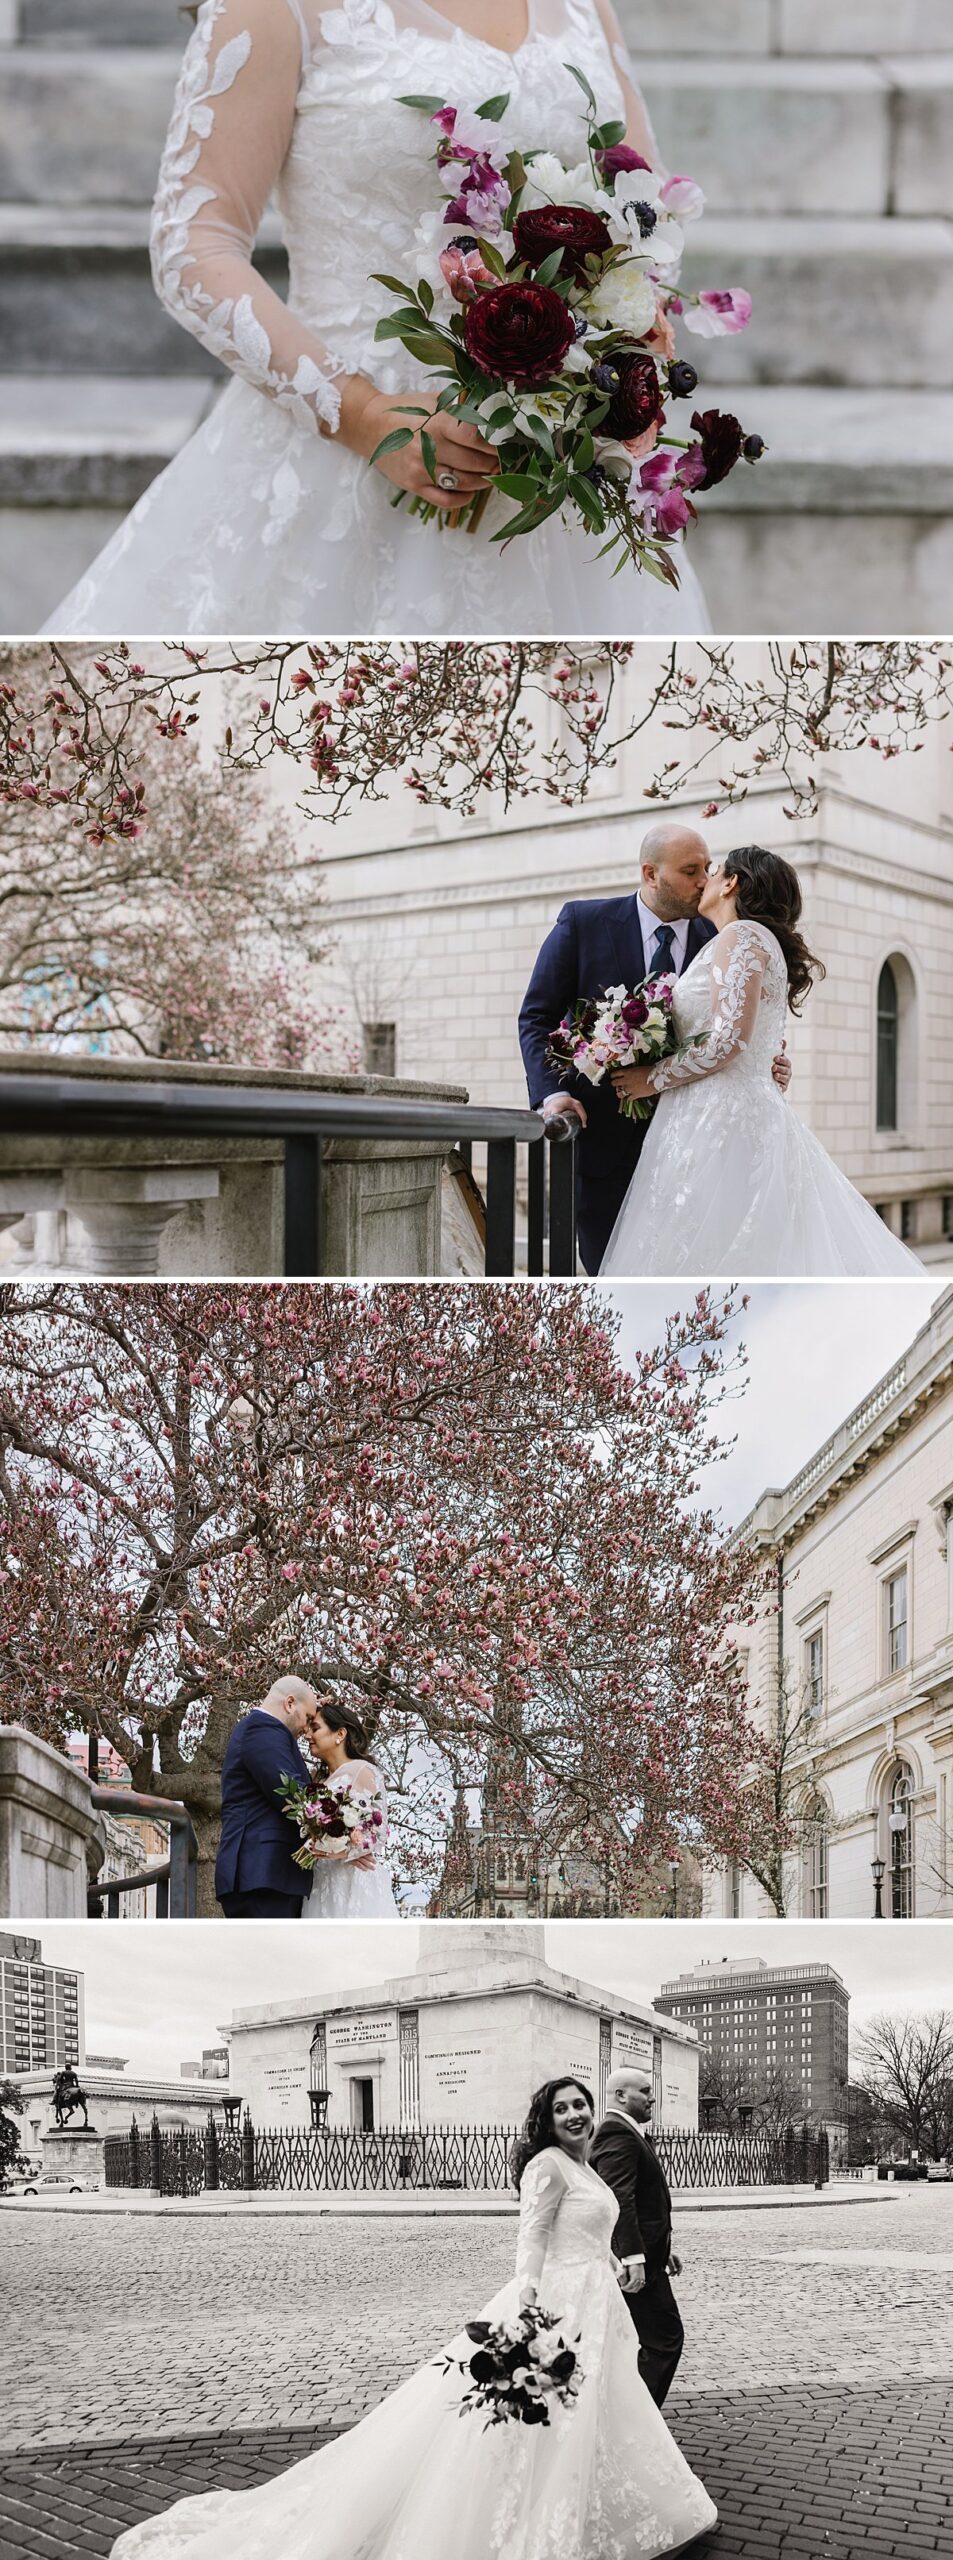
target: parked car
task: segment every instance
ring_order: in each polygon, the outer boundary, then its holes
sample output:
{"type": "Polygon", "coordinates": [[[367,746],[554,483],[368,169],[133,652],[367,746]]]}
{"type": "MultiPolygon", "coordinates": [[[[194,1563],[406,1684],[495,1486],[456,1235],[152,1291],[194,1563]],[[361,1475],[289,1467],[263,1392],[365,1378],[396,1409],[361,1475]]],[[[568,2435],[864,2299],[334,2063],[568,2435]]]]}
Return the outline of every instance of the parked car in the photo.
{"type": "Polygon", "coordinates": [[[80,2194],[91,2191],[98,2182],[85,2180],[78,2175],[41,2170],[18,2173],[10,2178],[4,2191],[7,2196],[18,2195],[29,2198],[52,2191],[80,2194]]]}

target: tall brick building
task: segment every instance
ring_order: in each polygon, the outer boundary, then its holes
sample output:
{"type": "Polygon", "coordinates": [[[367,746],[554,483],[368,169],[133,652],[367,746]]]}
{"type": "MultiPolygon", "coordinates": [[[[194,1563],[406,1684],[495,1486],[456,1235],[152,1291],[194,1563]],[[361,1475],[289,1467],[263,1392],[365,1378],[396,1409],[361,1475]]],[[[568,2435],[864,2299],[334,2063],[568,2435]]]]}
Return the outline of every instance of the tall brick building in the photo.
{"type": "Polygon", "coordinates": [[[841,1977],[826,1964],[769,1965],[764,1959],[724,1959],[703,1964],[664,1984],[653,2003],[654,2009],[696,2029],[703,2058],[702,2089],[705,2057],[722,2074],[743,2073],[753,2095],[777,2076],[798,2092],[797,2111],[808,2123],[825,2126],[839,2149],[846,2132],[848,2113],[848,2027],[850,1995],[841,1977]]]}

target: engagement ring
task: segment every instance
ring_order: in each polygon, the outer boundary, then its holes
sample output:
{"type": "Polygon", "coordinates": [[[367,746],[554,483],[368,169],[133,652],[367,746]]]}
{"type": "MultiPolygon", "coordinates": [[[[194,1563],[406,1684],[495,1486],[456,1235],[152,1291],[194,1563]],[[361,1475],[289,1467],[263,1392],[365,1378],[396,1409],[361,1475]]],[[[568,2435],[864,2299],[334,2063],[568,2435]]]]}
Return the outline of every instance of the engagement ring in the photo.
{"type": "Polygon", "coordinates": [[[455,491],[459,485],[458,475],[448,468],[438,471],[436,478],[438,487],[445,491],[455,491]]]}

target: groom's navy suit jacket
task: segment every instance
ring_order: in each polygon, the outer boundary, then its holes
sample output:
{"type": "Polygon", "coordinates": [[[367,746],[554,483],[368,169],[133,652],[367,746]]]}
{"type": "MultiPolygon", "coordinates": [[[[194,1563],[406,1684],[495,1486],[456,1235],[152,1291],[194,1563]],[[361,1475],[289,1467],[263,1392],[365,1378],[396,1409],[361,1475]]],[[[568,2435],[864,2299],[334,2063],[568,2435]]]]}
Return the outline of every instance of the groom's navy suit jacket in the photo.
{"type": "Polygon", "coordinates": [[[238,1722],[228,1739],[222,1767],[222,1819],[215,1875],[215,1894],[265,1891],[306,1898],[311,1890],[311,1874],[295,1864],[292,1852],[299,1842],[277,1792],[283,1775],[308,1785],[310,1771],[292,1735],[278,1719],[254,1708],[238,1722]]]}
{"type": "MultiPolygon", "coordinates": [[[[552,1032],[568,1009],[619,984],[631,989],[649,974],[652,946],[644,949],[637,896],[575,901],[565,904],[541,949],[519,1015],[519,1032],[531,1107],[538,1108],[549,1094],[568,1089],[584,1102],[588,1123],[576,1142],[577,1202],[580,1247],[589,1272],[597,1270],[640,1154],[648,1123],[622,1116],[610,1081],[594,1087],[584,1078],[546,1065],[546,1049],[552,1032]]],[[[716,930],[708,920],[696,916],[689,925],[683,968],[688,966],[716,930]]]]}

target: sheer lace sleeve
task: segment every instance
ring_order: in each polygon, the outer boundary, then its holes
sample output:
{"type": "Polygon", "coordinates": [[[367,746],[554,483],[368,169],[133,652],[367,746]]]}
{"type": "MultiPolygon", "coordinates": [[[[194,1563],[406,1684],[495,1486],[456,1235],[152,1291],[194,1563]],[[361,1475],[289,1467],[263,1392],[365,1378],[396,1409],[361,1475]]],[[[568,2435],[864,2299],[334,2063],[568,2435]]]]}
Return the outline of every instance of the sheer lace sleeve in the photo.
{"type": "Polygon", "coordinates": [[[331,376],[346,370],[255,272],[250,257],[268,198],[288,152],[307,38],[298,0],[204,0],[185,55],[161,168],[151,230],[153,278],[158,295],[173,317],[246,381],[278,402],[297,423],[313,431],[335,432],[341,400],[331,376]]]}
{"type": "Polygon", "coordinates": [[[565,2174],[556,2152],[549,2150],[537,2154],[528,2164],[520,2186],[519,2220],[515,2271],[520,2304],[536,2291],[545,2257],[549,2236],[566,2187],[565,2174]]]}
{"type": "Polygon", "coordinates": [[[768,954],[765,946],[753,925],[740,921],[723,929],[712,946],[711,971],[713,1010],[708,1032],[702,1041],[657,1064],[648,1074],[648,1088],[657,1095],[677,1084],[709,1076],[726,1068],[749,1044],[757,1018],[768,954]]]}
{"type": "Polygon", "coordinates": [[[626,113],[626,140],[655,170],[665,174],[663,161],[620,24],[610,0],[595,0],[595,5],[606,39],[617,78],[623,93],[626,113]]]}
{"type": "Polygon", "coordinates": [[[375,1859],[380,1860],[385,1856],[388,1832],[388,1814],[386,1789],[380,1772],[376,1765],[367,1761],[344,1763],[344,1781],[351,1786],[356,1794],[367,1797],[378,1804],[384,1817],[383,1826],[376,1836],[374,1850],[375,1859]]]}

